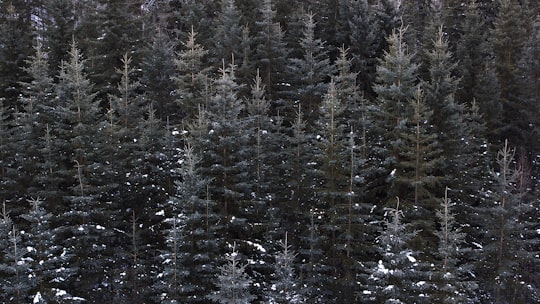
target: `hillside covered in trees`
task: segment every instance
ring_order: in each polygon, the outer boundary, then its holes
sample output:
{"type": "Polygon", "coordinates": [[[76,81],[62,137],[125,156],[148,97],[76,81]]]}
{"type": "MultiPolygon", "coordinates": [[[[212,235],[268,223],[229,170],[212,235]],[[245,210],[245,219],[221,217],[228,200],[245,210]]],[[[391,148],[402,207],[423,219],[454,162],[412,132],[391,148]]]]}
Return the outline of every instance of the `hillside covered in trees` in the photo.
{"type": "Polygon", "coordinates": [[[223,0],[1,0],[0,9],[0,303],[266,303],[540,303],[540,202],[538,184],[540,151],[540,3],[530,0],[223,0]]]}

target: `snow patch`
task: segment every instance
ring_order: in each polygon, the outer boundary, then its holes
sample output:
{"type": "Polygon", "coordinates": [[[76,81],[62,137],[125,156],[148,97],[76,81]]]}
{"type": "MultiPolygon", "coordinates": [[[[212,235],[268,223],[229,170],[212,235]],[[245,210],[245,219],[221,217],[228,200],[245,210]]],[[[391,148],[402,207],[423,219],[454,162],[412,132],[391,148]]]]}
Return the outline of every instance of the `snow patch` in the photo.
{"type": "Polygon", "coordinates": [[[406,255],[406,256],[411,263],[415,263],[418,261],[413,257],[411,252],[408,252],[406,255]]]}
{"type": "Polygon", "coordinates": [[[247,245],[248,243],[249,245],[254,247],[258,250],[263,253],[266,253],[267,252],[265,248],[260,244],[249,241],[246,241],[247,245]]]}
{"type": "Polygon", "coordinates": [[[43,301],[43,299],[40,293],[41,292],[36,292],[38,293],[34,296],[33,301],[34,304],[39,303],[43,301]]]}

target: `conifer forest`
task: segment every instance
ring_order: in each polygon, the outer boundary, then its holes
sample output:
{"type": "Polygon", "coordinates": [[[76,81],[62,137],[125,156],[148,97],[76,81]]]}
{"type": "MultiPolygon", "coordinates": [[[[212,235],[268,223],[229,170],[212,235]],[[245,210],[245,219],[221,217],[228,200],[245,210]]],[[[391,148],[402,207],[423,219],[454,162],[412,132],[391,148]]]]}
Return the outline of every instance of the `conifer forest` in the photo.
{"type": "Polygon", "coordinates": [[[97,303],[312,304],[393,303],[414,304],[451,303],[540,304],[540,0],[0,0],[0,303],[97,303]]]}

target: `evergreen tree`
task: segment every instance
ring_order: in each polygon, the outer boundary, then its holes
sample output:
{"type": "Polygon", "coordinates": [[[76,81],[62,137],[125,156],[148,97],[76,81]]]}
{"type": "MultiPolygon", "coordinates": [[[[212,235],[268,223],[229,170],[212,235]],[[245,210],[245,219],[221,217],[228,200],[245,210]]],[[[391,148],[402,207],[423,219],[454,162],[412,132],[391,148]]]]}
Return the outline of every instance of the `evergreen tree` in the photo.
{"type": "Polygon", "coordinates": [[[83,20],[78,36],[85,37],[82,41],[82,48],[87,55],[93,72],[89,77],[95,85],[100,97],[104,97],[114,92],[120,80],[118,73],[116,73],[116,69],[120,64],[123,55],[127,53],[134,58],[137,65],[141,62],[142,55],[141,52],[144,48],[142,41],[143,33],[141,24],[142,20],[141,16],[136,16],[136,12],[140,10],[140,3],[130,0],[121,1],[101,0],[94,0],[94,2],[87,6],[83,16],[87,20],[83,20]]]}
{"type": "Polygon", "coordinates": [[[217,276],[216,287],[217,285],[217,290],[209,295],[208,299],[218,303],[229,304],[250,304],[255,298],[255,296],[251,294],[250,289],[252,282],[252,280],[246,272],[246,265],[242,265],[235,247],[236,243],[235,242],[232,253],[226,255],[227,263],[219,268],[220,272],[217,276]]]}
{"type": "Polygon", "coordinates": [[[522,125],[520,120],[515,119],[519,114],[523,104],[516,98],[518,94],[518,85],[516,81],[518,61],[521,55],[526,39],[526,32],[529,20],[524,17],[523,8],[519,1],[509,0],[503,0],[499,9],[498,15],[494,25],[492,46],[495,57],[495,69],[498,82],[500,86],[500,100],[502,104],[502,117],[503,129],[502,138],[508,138],[513,145],[522,145],[525,141],[527,125],[522,125]]]}
{"type": "Polygon", "coordinates": [[[459,226],[453,211],[455,205],[448,196],[448,187],[444,197],[441,201],[440,208],[436,214],[440,227],[436,233],[439,240],[439,245],[437,253],[438,261],[437,269],[434,272],[434,282],[437,286],[437,293],[433,299],[442,303],[469,303],[477,301],[476,291],[478,287],[471,264],[467,260],[467,255],[470,254],[471,248],[466,248],[466,235],[459,226]]]}
{"type": "Polygon", "coordinates": [[[212,38],[213,45],[210,57],[213,59],[215,67],[219,68],[222,64],[223,59],[228,64],[236,64],[232,61],[242,60],[243,51],[241,43],[242,42],[243,30],[239,22],[241,19],[241,14],[233,0],[220,0],[221,10],[216,21],[216,28],[213,39],[212,38]]]}
{"type": "Polygon", "coordinates": [[[193,148],[188,146],[183,151],[184,156],[182,164],[179,170],[179,179],[176,183],[176,192],[171,198],[166,206],[168,211],[171,215],[164,220],[169,228],[165,230],[165,242],[167,249],[162,252],[160,256],[164,266],[163,272],[159,274],[156,286],[161,294],[159,299],[164,303],[201,303],[205,301],[204,296],[213,290],[213,280],[216,273],[217,266],[220,261],[219,255],[222,244],[222,238],[219,234],[223,227],[220,223],[220,218],[216,211],[216,204],[208,196],[207,190],[210,181],[200,175],[200,159],[195,153],[193,148]]]}
{"type": "Polygon", "coordinates": [[[44,24],[43,34],[44,38],[44,48],[48,54],[49,70],[52,75],[58,75],[60,67],[62,62],[69,60],[70,42],[75,32],[80,16],[76,16],[75,6],[72,0],[52,0],[50,1],[45,1],[44,4],[46,13],[42,16],[44,24]]]}
{"type": "Polygon", "coordinates": [[[33,300],[37,297],[41,298],[44,303],[54,302],[57,303],[72,303],[76,302],[72,295],[64,291],[67,284],[74,274],[73,269],[68,265],[72,256],[60,243],[58,233],[59,229],[53,227],[51,222],[53,217],[52,213],[47,212],[42,205],[43,201],[39,198],[27,199],[31,206],[30,211],[20,216],[30,225],[29,230],[24,236],[24,242],[28,251],[27,258],[28,263],[29,275],[35,282],[31,293],[33,300]]]}
{"type": "Polygon", "coordinates": [[[370,142],[374,142],[367,158],[371,160],[369,166],[375,167],[377,172],[371,178],[368,186],[372,196],[377,197],[382,196],[389,200],[394,194],[406,194],[396,192],[397,188],[393,187],[387,189],[388,183],[392,182],[392,173],[400,159],[400,155],[405,151],[404,143],[398,135],[406,132],[406,119],[411,112],[410,104],[416,93],[416,77],[417,65],[412,62],[412,55],[407,52],[407,47],[403,39],[406,30],[403,26],[388,37],[389,49],[379,63],[377,70],[377,78],[373,88],[378,97],[369,114],[375,122],[368,131],[371,135],[370,142]]]}
{"type": "Polygon", "coordinates": [[[531,156],[537,155],[540,148],[540,144],[538,141],[538,134],[540,130],[537,125],[538,119],[538,105],[535,101],[535,98],[540,95],[540,14],[535,20],[528,40],[524,47],[521,58],[518,64],[518,83],[520,88],[519,99],[522,104],[520,112],[526,123],[525,133],[523,145],[529,151],[531,156]]]}
{"type": "Polygon", "coordinates": [[[0,69],[0,98],[4,98],[5,107],[11,111],[15,110],[18,106],[17,99],[21,91],[20,81],[24,81],[28,80],[28,76],[24,69],[28,58],[33,52],[32,48],[35,32],[34,24],[32,20],[32,16],[36,7],[34,1],[15,0],[7,2],[1,1],[0,6],[0,69]]]}
{"type": "Polygon", "coordinates": [[[175,68],[174,59],[174,46],[167,34],[163,29],[158,29],[152,39],[151,45],[147,46],[147,50],[141,64],[142,74],[140,81],[141,87],[144,91],[147,99],[154,104],[155,109],[157,109],[157,116],[164,121],[168,118],[172,124],[178,124],[184,114],[185,110],[179,108],[175,101],[174,90],[176,89],[173,77],[175,77],[177,72],[175,68]]]}
{"type": "MultiPolygon", "coordinates": [[[[309,125],[317,116],[317,110],[321,103],[323,96],[327,90],[326,78],[333,73],[333,66],[330,64],[325,45],[325,42],[315,37],[315,23],[313,13],[308,13],[305,18],[303,34],[299,44],[303,51],[301,58],[291,58],[290,72],[298,82],[292,83],[292,90],[290,98],[293,102],[301,104],[303,110],[309,125]]],[[[290,109],[285,109],[285,113],[291,112],[290,109]]]]}
{"type": "MultiPolygon", "coordinates": [[[[260,70],[261,76],[267,92],[269,100],[277,101],[281,98],[283,98],[282,93],[288,89],[288,85],[285,78],[287,62],[289,51],[284,40],[284,33],[280,24],[275,21],[276,17],[276,10],[274,9],[272,0],[265,0],[260,3],[259,11],[261,15],[256,23],[256,33],[253,38],[255,46],[253,59],[256,63],[256,68],[260,70]]],[[[279,107],[287,106],[283,104],[276,104],[279,107]]]]}
{"type": "Polygon", "coordinates": [[[411,212],[411,223],[415,229],[421,231],[415,241],[414,249],[426,248],[429,253],[436,243],[433,237],[435,226],[433,216],[437,207],[436,199],[438,195],[436,190],[442,178],[438,170],[442,165],[443,159],[436,132],[433,131],[430,124],[432,112],[423,101],[423,92],[418,87],[415,99],[409,102],[412,109],[412,115],[404,122],[405,126],[398,135],[399,141],[403,143],[402,149],[395,165],[396,169],[392,187],[413,205],[402,208],[411,212]]]}
{"type": "Polygon", "coordinates": [[[64,183],[66,194],[59,216],[63,224],[61,233],[63,240],[62,245],[75,255],[71,265],[77,272],[69,287],[86,298],[103,288],[100,283],[105,282],[103,265],[107,248],[104,243],[109,235],[110,227],[104,226],[104,211],[98,200],[98,193],[101,169],[98,151],[100,135],[99,130],[100,114],[98,102],[95,98],[92,85],[85,73],[85,63],[77,47],[73,41],[70,53],[70,61],[64,63],[60,72],[60,79],[56,89],[60,108],[59,115],[55,128],[57,135],[54,148],[59,157],[58,161],[63,166],[58,169],[64,183]]]}
{"type": "Polygon", "coordinates": [[[287,234],[285,234],[285,238],[283,242],[280,243],[281,249],[278,253],[275,254],[273,281],[267,292],[267,303],[272,304],[282,304],[289,303],[293,304],[300,303],[304,303],[303,290],[301,285],[295,273],[295,261],[296,255],[287,241],[287,234]]]}
{"type": "Polygon", "coordinates": [[[482,259],[478,261],[476,268],[481,278],[480,285],[487,294],[486,300],[495,303],[525,303],[538,301],[538,290],[528,283],[535,279],[528,275],[531,266],[537,268],[528,262],[534,255],[538,254],[538,249],[534,249],[538,242],[536,237],[532,239],[525,233],[533,224],[530,214],[534,207],[524,196],[525,192],[518,189],[519,181],[524,173],[523,167],[516,167],[515,160],[515,151],[508,146],[508,140],[498,153],[496,163],[498,168],[490,170],[493,181],[492,192],[490,205],[484,206],[479,210],[489,216],[485,221],[481,221],[483,228],[488,234],[485,239],[485,245],[483,246],[482,259]]]}
{"type": "Polygon", "coordinates": [[[369,285],[364,288],[363,294],[370,295],[369,300],[373,303],[430,303],[425,292],[429,287],[430,283],[426,281],[427,278],[422,270],[424,264],[415,257],[419,252],[411,250],[406,244],[415,237],[416,232],[411,230],[409,225],[403,222],[403,217],[398,197],[396,207],[387,209],[388,219],[384,221],[384,228],[378,238],[378,246],[381,257],[376,266],[371,269],[370,281],[369,285]]]}
{"type": "Polygon", "coordinates": [[[35,285],[35,278],[30,272],[28,264],[29,260],[27,256],[28,252],[27,248],[23,246],[21,235],[25,231],[20,231],[15,225],[11,219],[4,203],[3,202],[0,223],[0,228],[3,233],[1,236],[3,240],[2,252],[2,258],[0,261],[0,276],[2,279],[2,297],[3,301],[11,303],[23,303],[27,302],[30,296],[30,291],[35,285]]]}
{"type": "Polygon", "coordinates": [[[204,68],[203,57],[209,52],[196,42],[196,37],[197,33],[192,28],[184,45],[184,49],[178,53],[177,58],[174,62],[177,70],[178,75],[172,78],[176,85],[176,90],[177,102],[181,105],[183,113],[187,120],[194,118],[200,106],[208,107],[208,99],[210,95],[209,89],[211,81],[209,78],[209,73],[208,69],[204,68]]]}

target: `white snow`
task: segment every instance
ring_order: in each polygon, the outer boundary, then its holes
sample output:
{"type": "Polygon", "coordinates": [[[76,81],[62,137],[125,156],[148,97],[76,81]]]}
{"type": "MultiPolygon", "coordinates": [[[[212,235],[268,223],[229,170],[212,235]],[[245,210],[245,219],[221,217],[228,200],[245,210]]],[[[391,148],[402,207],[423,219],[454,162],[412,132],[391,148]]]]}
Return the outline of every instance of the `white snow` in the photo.
{"type": "Polygon", "coordinates": [[[104,227],[100,225],[96,225],[96,229],[101,230],[105,230],[105,227],[104,227]]]}
{"type": "Polygon", "coordinates": [[[472,244],[476,246],[477,248],[482,249],[483,249],[483,246],[480,244],[476,242],[472,242],[472,244]]]}
{"type": "Polygon", "coordinates": [[[157,216],[164,216],[165,215],[165,211],[163,210],[161,210],[157,212],[154,214],[157,216]]]}
{"type": "Polygon", "coordinates": [[[260,244],[249,241],[246,241],[246,243],[254,247],[258,250],[263,253],[266,253],[266,249],[260,244]]]}
{"type": "Polygon", "coordinates": [[[58,297],[66,295],[68,293],[64,290],[58,289],[56,289],[56,294],[54,294],[58,297]]]}
{"type": "Polygon", "coordinates": [[[44,300],[43,299],[40,293],[41,292],[36,292],[38,293],[34,296],[33,303],[35,304],[40,302],[44,300]]]}
{"type": "Polygon", "coordinates": [[[411,263],[415,263],[417,260],[413,257],[411,252],[408,252],[406,255],[406,256],[411,263]]]}
{"type": "Polygon", "coordinates": [[[378,264],[377,271],[383,273],[383,274],[387,274],[389,271],[390,270],[386,269],[382,261],[383,260],[379,260],[378,264]]]}

